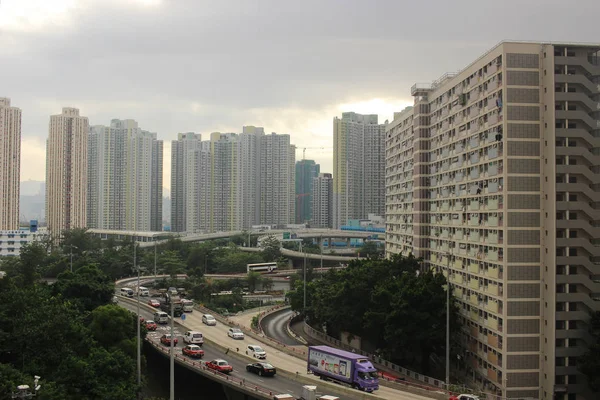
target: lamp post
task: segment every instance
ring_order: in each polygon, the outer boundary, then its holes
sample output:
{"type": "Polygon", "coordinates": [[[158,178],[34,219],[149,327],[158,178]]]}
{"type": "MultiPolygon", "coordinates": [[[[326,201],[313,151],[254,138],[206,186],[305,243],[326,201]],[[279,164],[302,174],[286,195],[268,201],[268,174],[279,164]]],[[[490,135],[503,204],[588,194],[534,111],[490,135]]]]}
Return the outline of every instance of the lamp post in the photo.
{"type": "Polygon", "coordinates": [[[174,302],[171,296],[169,296],[171,316],[170,327],[171,340],[170,341],[170,400],[175,400],[174,383],[174,339],[175,341],[174,332],[174,302]]]}
{"type": "Polygon", "coordinates": [[[71,244],[70,244],[70,271],[73,272],[73,248],[78,249],[80,248],[71,244]]]}
{"type": "Polygon", "coordinates": [[[32,393],[28,384],[27,386],[26,384],[17,386],[17,391],[11,394],[11,399],[28,399],[36,396],[37,393],[41,387],[38,383],[41,377],[36,375],[34,378],[34,390],[32,393]]]}
{"type": "Polygon", "coordinates": [[[448,252],[446,253],[447,259],[447,273],[446,308],[446,375],[445,379],[448,392],[450,392],[450,258],[451,254],[448,252]]]}
{"type": "Polygon", "coordinates": [[[157,272],[157,242],[155,238],[154,255],[154,276],[156,282],[157,272]]]}
{"type": "Polygon", "coordinates": [[[137,271],[137,378],[138,390],[141,390],[141,334],[140,311],[140,269],[137,263],[137,249],[135,233],[134,232],[133,243],[133,263],[134,267],[137,271]]]}

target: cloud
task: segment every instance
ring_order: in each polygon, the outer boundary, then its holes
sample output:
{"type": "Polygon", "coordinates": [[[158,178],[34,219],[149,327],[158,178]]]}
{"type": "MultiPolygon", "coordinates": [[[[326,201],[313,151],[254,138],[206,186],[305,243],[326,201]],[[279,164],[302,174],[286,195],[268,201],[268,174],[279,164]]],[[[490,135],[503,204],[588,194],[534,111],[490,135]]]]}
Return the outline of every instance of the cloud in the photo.
{"type": "MultiPolygon", "coordinates": [[[[557,0],[506,1],[492,4],[476,1],[407,3],[394,0],[307,0],[300,2],[269,0],[216,2],[205,0],[3,0],[0,6],[0,64],[2,68],[2,96],[11,97],[12,104],[23,109],[23,137],[45,141],[49,115],[59,113],[63,106],[75,106],[95,124],[108,124],[111,118],[132,118],[167,142],[174,139],[178,132],[240,131],[243,125],[261,125],[269,132],[289,133],[299,147],[315,143],[332,145],[332,120],[347,105],[361,107],[371,102],[382,121],[392,118],[391,108],[411,102],[410,88],[414,82],[431,82],[446,72],[459,70],[504,38],[573,41],[597,40],[596,23],[597,0],[580,0],[576,7],[557,0]]],[[[322,170],[329,170],[331,155],[315,152],[310,155],[323,163],[322,170]]],[[[22,173],[35,175],[27,164],[22,173]]]]}

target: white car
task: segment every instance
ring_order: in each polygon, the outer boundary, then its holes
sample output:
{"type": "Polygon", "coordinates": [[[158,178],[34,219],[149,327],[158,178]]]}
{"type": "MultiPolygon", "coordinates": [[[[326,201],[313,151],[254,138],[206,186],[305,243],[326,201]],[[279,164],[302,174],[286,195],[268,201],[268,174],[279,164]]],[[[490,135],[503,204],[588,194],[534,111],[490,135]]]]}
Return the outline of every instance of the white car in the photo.
{"type": "Polygon", "coordinates": [[[188,344],[196,344],[202,346],[204,342],[202,333],[195,331],[187,331],[183,337],[184,342],[188,344]]]}
{"type": "Polygon", "coordinates": [[[204,314],[202,317],[202,322],[207,325],[211,326],[215,326],[217,322],[215,318],[211,315],[207,314],[204,314]]]}
{"type": "Polygon", "coordinates": [[[246,354],[253,357],[260,359],[266,359],[267,356],[266,353],[260,346],[256,345],[248,345],[246,350],[246,354]]]}
{"type": "Polygon", "coordinates": [[[244,340],[244,334],[240,329],[236,328],[230,328],[228,331],[228,336],[234,339],[244,340]]]}

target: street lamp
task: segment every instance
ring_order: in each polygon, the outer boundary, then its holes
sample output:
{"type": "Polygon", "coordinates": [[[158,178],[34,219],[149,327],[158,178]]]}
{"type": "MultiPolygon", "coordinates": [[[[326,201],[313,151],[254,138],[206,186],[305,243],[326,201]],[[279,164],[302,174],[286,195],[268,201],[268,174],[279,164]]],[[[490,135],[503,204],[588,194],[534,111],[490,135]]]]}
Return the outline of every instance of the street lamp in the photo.
{"type": "Polygon", "coordinates": [[[172,296],[169,296],[170,306],[171,310],[170,332],[171,336],[170,345],[170,400],[175,400],[174,389],[174,342],[175,338],[174,333],[174,302],[172,296]]]}
{"type": "Polygon", "coordinates": [[[70,244],[70,271],[73,272],[73,248],[78,249],[79,251],[79,247],[75,246],[72,244],[70,244]]]}
{"type": "Polygon", "coordinates": [[[32,393],[30,389],[29,385],[21,385],[17,386],[17,391],[11,394],[11,399],[28,399],[36,396],[37,392],[39,391],[41,387],[38,383],[41,377],[36,375],[34,378],[34,392],[32,393]]]}
{"type": "Polygon", "coordinates": [[[449,393],[450,390],[450,330],[450,259],[451,253],[446,252],[447,260],[447,273],[446,308],[446,378],[446,384],[449,393]]]}
{"type": "Polygon", "coordinates": [[[137,250],[136,237],[134,232],[133,241],[133,265],[137,272],[137,378],[138,390],[142,389],[141,388],[141,334],[140,311],[140,269],[137,263],[137,250]]]}

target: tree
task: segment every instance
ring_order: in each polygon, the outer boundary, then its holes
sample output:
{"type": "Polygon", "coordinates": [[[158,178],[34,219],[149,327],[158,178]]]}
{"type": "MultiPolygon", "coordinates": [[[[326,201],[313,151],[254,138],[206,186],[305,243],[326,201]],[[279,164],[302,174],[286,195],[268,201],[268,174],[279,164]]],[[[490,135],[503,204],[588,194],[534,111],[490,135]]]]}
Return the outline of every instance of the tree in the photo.
{"type": "Polygon", "coordinates": [[[270,235],[261,241],[262,253],[262,257],[265,262],[272,262],[277,260],[281,255],[281,242],[276,239],[274,235],[270,235]]]}
{"type": "Polygon", "coordinates": [[[246,280],[247,280],[248,287],[250,292],[253,293],[255,292],[259,284],[263,281],[263,276],[259,273],[254,271],[250,271],[247,276],[246,280]]]}
{"type": "Polygon", "coordinates": [[[159,257],[160,263],[165,273],[171,276],[171,278],[175,278],[179,274],[183,273],[185,270],[185,264],[176,250],[168,250],[162,252],[159,257]]]}
{"type": "Polygon", "coordinates": [[[272,278],[268,277],[263,277],[262,282],[262,286],[263,290],[267,291],[267,292],[272,290],[274,286],[274,283],[272,278]]]}
{"type": "Polygon", "coordinates": [[[589,324],[589,330],[594,342],[589,348],[587,352],[580,358],[578,364],[580,372],[584,374],[587,378],[589,388],[594,392],[600,392],[600,374],[597,372],[600,371],[600,312],[596,312],[592,317],[589,324]]]}
{"type": "Polygon", "coordinates": [[[79,306],[83,310],[90,311],[104,304],[109,303],[114,294],[115,289],[114,282],[96,266],[85,266],[73,272],[68,271],[60,274],[57,281],[52,287],[54,293],[62,295],[65,299],[69,299],[79,306]]]}
{"type": "Polygon", "coordinates": [[[107,348],[120,345],[125,341],[129,340],[137,335],[136,315],[125,309],[115,305],[110,304],[98,307],[92,311],[91,316],[90,330],[94,339],[107,348]]]}
{"type": "MultiPolygon", "coordinates": [[[[393,361],[397,361],[413,366],[422,373],[430,372],[429,358],[433,354],[443,355],[445,351],[445,319],[446,305],[445,280],[442,276],[428,272],[417,274],[420,268],[420,261],[413,257],[395,256],[391,259],[379,259],[353,260],[345,270],[330,270],[319,279],[313,279],[312,271],[307,271],[306,298],[306,317],[313,326],[326,325],[328,334],[339,337],[342,331],[358,335],[390,355],[393,361]]],[[[294,279],[293,289],[288,295],[292,308],[297,311],[304,311],[304,287],[303,276],[294,279]]],[[[451,326],[453,335],[457,334],[459,327],[456,307],[451,303],[451,326]]]]}
{"type": "Polygon", "coordinates": [[[358,253],[359,253],[361,257],[374,258],[379,258],[382,254],[382,248],[380,248],[377,244],[377,242],[371,241],[365,241],[362,246],[358,249],[358,253]]]}

